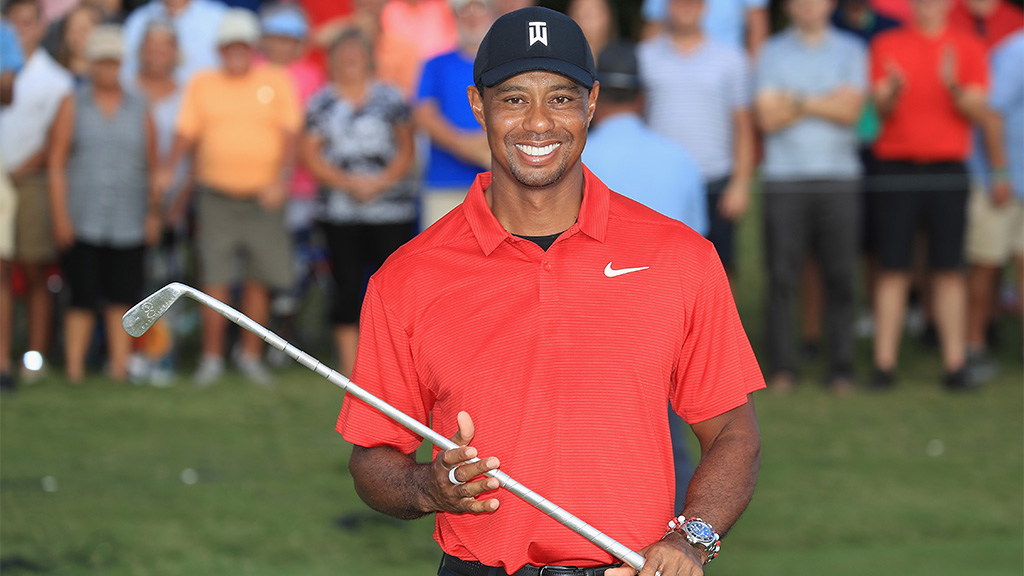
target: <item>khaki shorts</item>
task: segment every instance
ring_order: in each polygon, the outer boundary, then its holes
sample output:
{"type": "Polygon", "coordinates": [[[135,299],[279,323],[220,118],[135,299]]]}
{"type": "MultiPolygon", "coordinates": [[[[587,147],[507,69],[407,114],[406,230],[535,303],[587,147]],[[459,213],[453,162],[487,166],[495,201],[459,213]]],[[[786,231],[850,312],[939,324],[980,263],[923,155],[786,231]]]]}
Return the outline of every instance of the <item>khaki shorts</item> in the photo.
{"type": "Polygon", "coordinates": [[[57,260],[57,252],[52,232],[47,184],[46,177],[40,174],[28,177],[14,184],[17,197],[17,205],[15,227],[15,260],[27,263],[48,263],[57,260]]]}
{"type": "Polygon", "coordinates": [[[424,190],[421,196],[422,201],[421,208],[420,230],[424,230],[439,220],[465,200],[469,187],[464,188],[441,188],[424,190]]]}
{"type": "Polygon", "coordinates": [[[972,186],[968,207],[968,215],[966,249],[966,258],[968,263],[982,265],[1001,266],[1007,262],[1012,255],[1024,255],[1024,202],[1015,195],[1008,204],[998,207],[992,204],[988,192],[980,186],[972,186]]]}
{"type": "Polygon", "coordinates": [[[16,193],[7,174],[0,164],[0,260],[10,260],[14,257],[15,221],[17,202],[16,193]]]}
{"type": "Polygon", "coordinates": [[[205,285],[220,286],[232,284],[237,256],[241,256],[246,264],[245,278],[259,283],[269,288],[281,290],[289,288],[292,282],[291,255],[291,240],[284,223],[283,210],[268,212],[261,207],[255,199],[240,199],[228,196],[205,187],[199,186],[198,193],[197,219],[198,223],[197,244],[199,255],[201,280],[205,285]]]}

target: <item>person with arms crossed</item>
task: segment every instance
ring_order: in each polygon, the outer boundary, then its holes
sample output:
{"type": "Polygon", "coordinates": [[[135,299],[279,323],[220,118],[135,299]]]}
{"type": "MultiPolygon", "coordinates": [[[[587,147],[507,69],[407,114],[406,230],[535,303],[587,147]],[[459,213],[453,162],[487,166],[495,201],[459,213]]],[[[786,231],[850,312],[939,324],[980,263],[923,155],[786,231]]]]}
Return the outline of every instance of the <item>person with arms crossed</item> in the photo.
{"type": "Polygon", "coordinates": [[[849,391],[853,383],[854,344],[853,339],[854,292],[858,243],[861,165],[855,128],[867,91],[867,52],[859,38],[829,26],[829,16],[834,6],[833,0],[787,0],[785,6],[793,26],[768,40],[758,59],[756,109],[758,123],[766,135],[765,156],[762,168],[766,257],[769,279],[765,342],[769,355],[769,387],[784,391],[796,384],[797,367],[792,320],[801,269],[808,252],[814,251],[825,279],[829,328],[830,365],[826,383],[835,392],[849,391]]]}
{"type": "Polygon", "coordinates": [[[665,533],[668,522],[725,534],[752,497],[760,459],[760,439],[751,394],[765,385],[741,325],[723,268],[711,244],[686,226],[611,191],[579,161],[599,95],[592,56],[579,26],[560,13],[534,6],[500,17],[488,32],[474,64],[474,85],[466,89],[475,116],[486,131],[493,169],[478,176],[462,204],[396,252],[371,279],[363,306],[354,381],[390,404],[453,439],[458,448],[436,452],[432,463],[417,463],[412,455],[422,440],[353,396],[347,396],[336,427],[354,447],[349,466],[359,496],[373,508],[402,519],[435,514],[435,538],[445,552],[440,575],[573,574],[628,576],[637,573],[630,566],[613,567],[614,558],[517,498],[500,491],[494,478],[475,479],[500,465],[521,481],[646,557],[643,576],[697,575],[716,550],[715,538],[705,546],[675,529],[665,533]],[[701,443],[702,456],[682,510],[673,510],[672,450],[665,412],[671,404],[690,425],[701,443]],[[644,450],[644,488],[637,491],[636,475],[622,473],[621,453],[644,450]]]}
{"type": "Polygon", "coordinates": [[[745,54],[737,48],[715,40],[702,31],[700,21],[705,9],[706,0],[670,0],[665,33],[640,44],[638,51],[641,80],[646,88],[647,102],[646,117],[651,127],[684,147],[698,162],[706,185],[710,227],[707,236],[715,246],[726,269],[731,273],[734,268],[734,224],[747,210],[754,167],[754,130],[751,106],[750,76],[745,54]]]}

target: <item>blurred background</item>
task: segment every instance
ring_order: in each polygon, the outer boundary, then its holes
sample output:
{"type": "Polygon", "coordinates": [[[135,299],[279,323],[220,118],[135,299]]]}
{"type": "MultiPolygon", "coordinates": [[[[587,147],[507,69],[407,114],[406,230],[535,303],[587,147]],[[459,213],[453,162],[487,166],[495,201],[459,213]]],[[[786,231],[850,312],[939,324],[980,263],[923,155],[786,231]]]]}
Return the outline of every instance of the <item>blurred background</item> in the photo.
{"type": "MultiPolygon", "coordinates": [[[[190,301],[182,301],[140,340],[124,336],[118,321],[128,307],[169,281],[185,281],[231,304],[306,351],[350,375],[358,336],[358,312],[366,280],[393,250],[458,204],[490,156],[465,100],[476,48],[493,19],[529,0],[310,0],[276,3],[254,0],[3,0],[0,55],[0,568],[3,574],[206,575],[433,574],[441,557],[430,518],[405,523],[374,513],[355,494],[346,464],[351,447],[333,430],[344,393],[190,301]]],[[[621,87],[609,80],[583,161],[613,188],[686,223],[713,241],[729,271],[737,306],[770,388],[755,395],[765,451],[757,491],[708,575],[1019,575],[1024,572],[1024,347],[1021,288],[1024,253],[1024,14],[1017,0],[550,0],[538,4],[566,12],[583,26],[602,72],[633,78],[621,87]],[[630,156],[646,144],[678,155],[672,166],[644,166],[630,156]],[[631,142],[612,130],[624,117],[635,118],[644,135],[631,142]],[[826,57],[808,57],[798,42],[830,41],[826,57]],[[934,50],[913,42],[921,29],[942,32],[934,50]],[[705,50],[673,59],[666,39],[705,50]]],[[[692,461],[700,448],[686,436],[692,461]]]]}

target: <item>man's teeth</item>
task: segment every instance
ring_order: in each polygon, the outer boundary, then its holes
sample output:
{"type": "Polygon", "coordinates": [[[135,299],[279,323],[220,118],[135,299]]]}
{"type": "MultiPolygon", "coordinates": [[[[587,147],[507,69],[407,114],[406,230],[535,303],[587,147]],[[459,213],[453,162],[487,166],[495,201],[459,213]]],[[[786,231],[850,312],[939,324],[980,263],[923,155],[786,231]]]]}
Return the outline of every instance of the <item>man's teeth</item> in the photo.
{"type": "Polygon", "coordinates": [[[517,144],[516,147],[527,155],[539,157],[540,156],[544,156],[551,153],[561,145],[560,143],[555,143],[550,145],[542,147],[531,146],[529,145],[517,144]]]}

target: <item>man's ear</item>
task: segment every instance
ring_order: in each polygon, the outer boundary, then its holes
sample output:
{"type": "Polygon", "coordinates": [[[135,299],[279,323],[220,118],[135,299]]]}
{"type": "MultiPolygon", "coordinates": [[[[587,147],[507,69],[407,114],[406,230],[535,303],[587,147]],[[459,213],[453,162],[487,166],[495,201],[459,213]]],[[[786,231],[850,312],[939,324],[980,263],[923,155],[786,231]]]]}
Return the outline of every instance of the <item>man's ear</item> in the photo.
{"type": "Polygon", "coordinates": [[[478,123],[485,132],[487,130],[484,118],[484,111],[483,96],[474,84],[467,87],[467,96],[475,118],[478,123]]]}
{"type": "Polygon", "coordinates": [[[587,127],[589,127],[593,121],[599,95],[600,87],[600,82],[595,81],[589,94],[588,101],[588,116],[587,127]]]}

